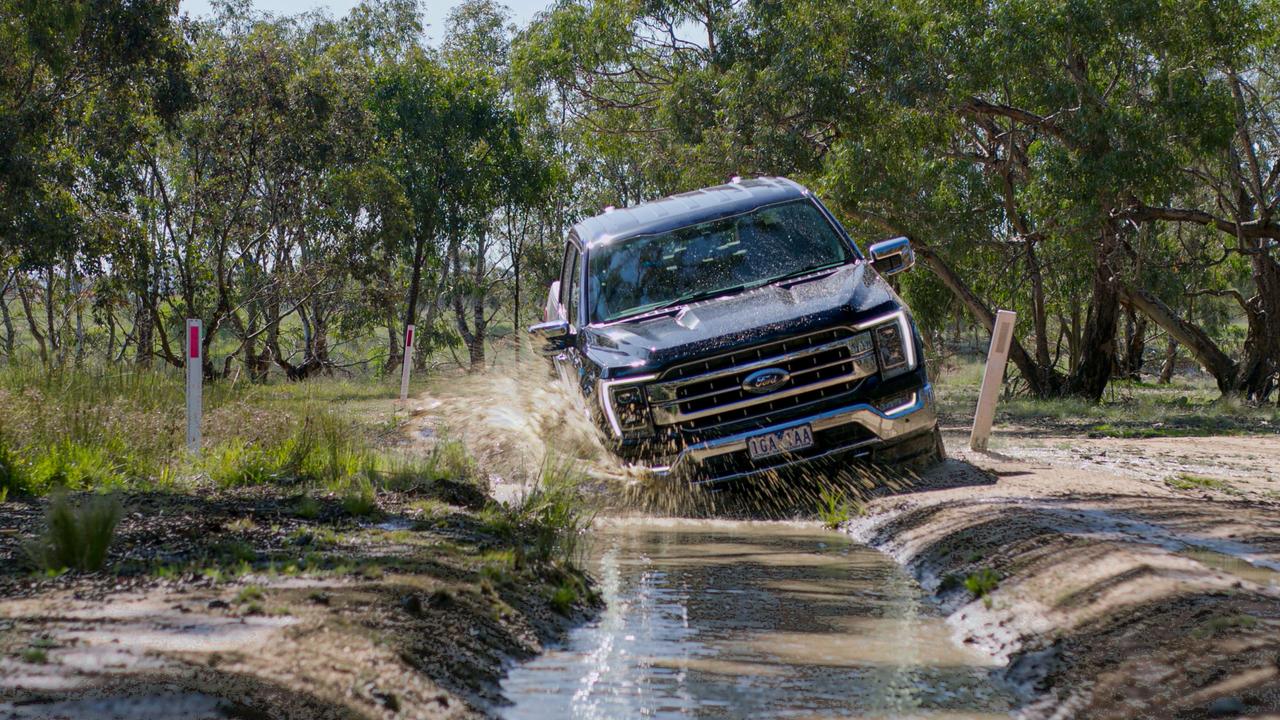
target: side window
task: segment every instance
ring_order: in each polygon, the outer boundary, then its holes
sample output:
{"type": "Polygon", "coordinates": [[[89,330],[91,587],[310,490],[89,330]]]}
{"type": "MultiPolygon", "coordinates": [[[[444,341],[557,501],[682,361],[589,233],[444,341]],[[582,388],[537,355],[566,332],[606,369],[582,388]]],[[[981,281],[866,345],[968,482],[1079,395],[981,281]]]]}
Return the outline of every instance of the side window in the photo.
{"type": "Polygon", "coordinates": [[[566,306],[570,325],[576,328],[578,324],[578,311],[581,294],[581,264],[579,261],[578,254],[575,249],[573,253],[573,265],[571,269],[571,280],[569,284],[569,300],[566,306]]]}
{"type": "Polygon", "coordinates": [[[573,269],[573,265],[577,265],[577,248],[571,241],[564,243],[564,259],[561,264],[561,277],[558,278],[561,283],[561,297],[558,298],[562,305],[568,305],[568,282],[573,269]]]}

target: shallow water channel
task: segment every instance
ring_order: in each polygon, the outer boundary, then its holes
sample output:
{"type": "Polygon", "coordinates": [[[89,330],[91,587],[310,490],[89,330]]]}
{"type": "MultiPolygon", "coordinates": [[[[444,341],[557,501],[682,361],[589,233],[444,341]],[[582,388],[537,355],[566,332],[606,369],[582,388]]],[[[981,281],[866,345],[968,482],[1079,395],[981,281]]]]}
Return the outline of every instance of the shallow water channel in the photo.
{"type": "Polygon", "coordinates": [[[840,534],[802,524],[643,520],[598,523],[593,539],[593,569],[607,604],[597,619],[572,631],[564,644],[512,669],[502,688],[513,704],[500,712],[507,719],[675,717],[790,718],[984,718],[1008,716],[1011,698],[993,679],[994,669],[981,655],[951,641],[951,630],[923,599],[919,587],[889,558],[840,534]]]}

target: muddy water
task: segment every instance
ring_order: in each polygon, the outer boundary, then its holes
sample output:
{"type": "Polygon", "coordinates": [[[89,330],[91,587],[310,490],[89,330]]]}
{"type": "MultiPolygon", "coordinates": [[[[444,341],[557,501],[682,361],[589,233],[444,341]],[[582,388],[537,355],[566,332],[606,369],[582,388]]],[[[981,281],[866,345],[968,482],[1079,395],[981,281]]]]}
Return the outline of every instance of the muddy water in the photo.
{"type": "Polygon", "coordinates": [[[980,655],[952,643],[948,626],[923,603],[919,589],[889,558],[838,534],[799,524],[645,520],[598,526],[593,540],[594,570],[608,606],[597,620],[572,632],[565,644],[513,669],[502,688],[513,704],[501,712],[508,719],[676,717],[829,718],[986,718],[1007,716],[1011,701],[993,680],[993,670],[980,655]]]}

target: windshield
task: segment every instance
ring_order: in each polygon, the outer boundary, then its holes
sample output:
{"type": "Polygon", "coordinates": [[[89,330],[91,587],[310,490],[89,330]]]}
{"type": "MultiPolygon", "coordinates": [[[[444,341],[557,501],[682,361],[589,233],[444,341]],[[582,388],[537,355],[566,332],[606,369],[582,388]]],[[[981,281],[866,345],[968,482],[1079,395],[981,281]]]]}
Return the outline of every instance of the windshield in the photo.
{"type": "Polygon", "coordinates": [[[638,236],[590,249],[588,297],[591,322],[604,322],[692,299],[764,284],[798,274],[846,263],[852,258],[850,250],[817,207],[806,199],[757,208],[751,212],[658,234],[638,236]]]}

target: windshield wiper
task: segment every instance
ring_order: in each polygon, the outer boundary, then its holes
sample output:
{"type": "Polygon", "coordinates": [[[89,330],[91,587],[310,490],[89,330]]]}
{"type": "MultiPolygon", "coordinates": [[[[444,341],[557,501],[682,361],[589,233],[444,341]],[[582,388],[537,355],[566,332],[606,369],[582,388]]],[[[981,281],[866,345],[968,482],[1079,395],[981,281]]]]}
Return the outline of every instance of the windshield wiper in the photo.
{"type": "Polygon", "coordinates": [[[758,287],[759,283],[744,283],[735,286],[687,294],[665,303],[658,304],[647,312],[663,310],[708,299],[735,295],[751,288],[758,287]]]}
{"type": "Polygon", "coordinates": [[[808,275],[814,275],[828,271],[833,271],[846,264],[846,260],[817,266],[791,273],[770,280],[761,284],[768,285],[781,283],[808,275]]]}

